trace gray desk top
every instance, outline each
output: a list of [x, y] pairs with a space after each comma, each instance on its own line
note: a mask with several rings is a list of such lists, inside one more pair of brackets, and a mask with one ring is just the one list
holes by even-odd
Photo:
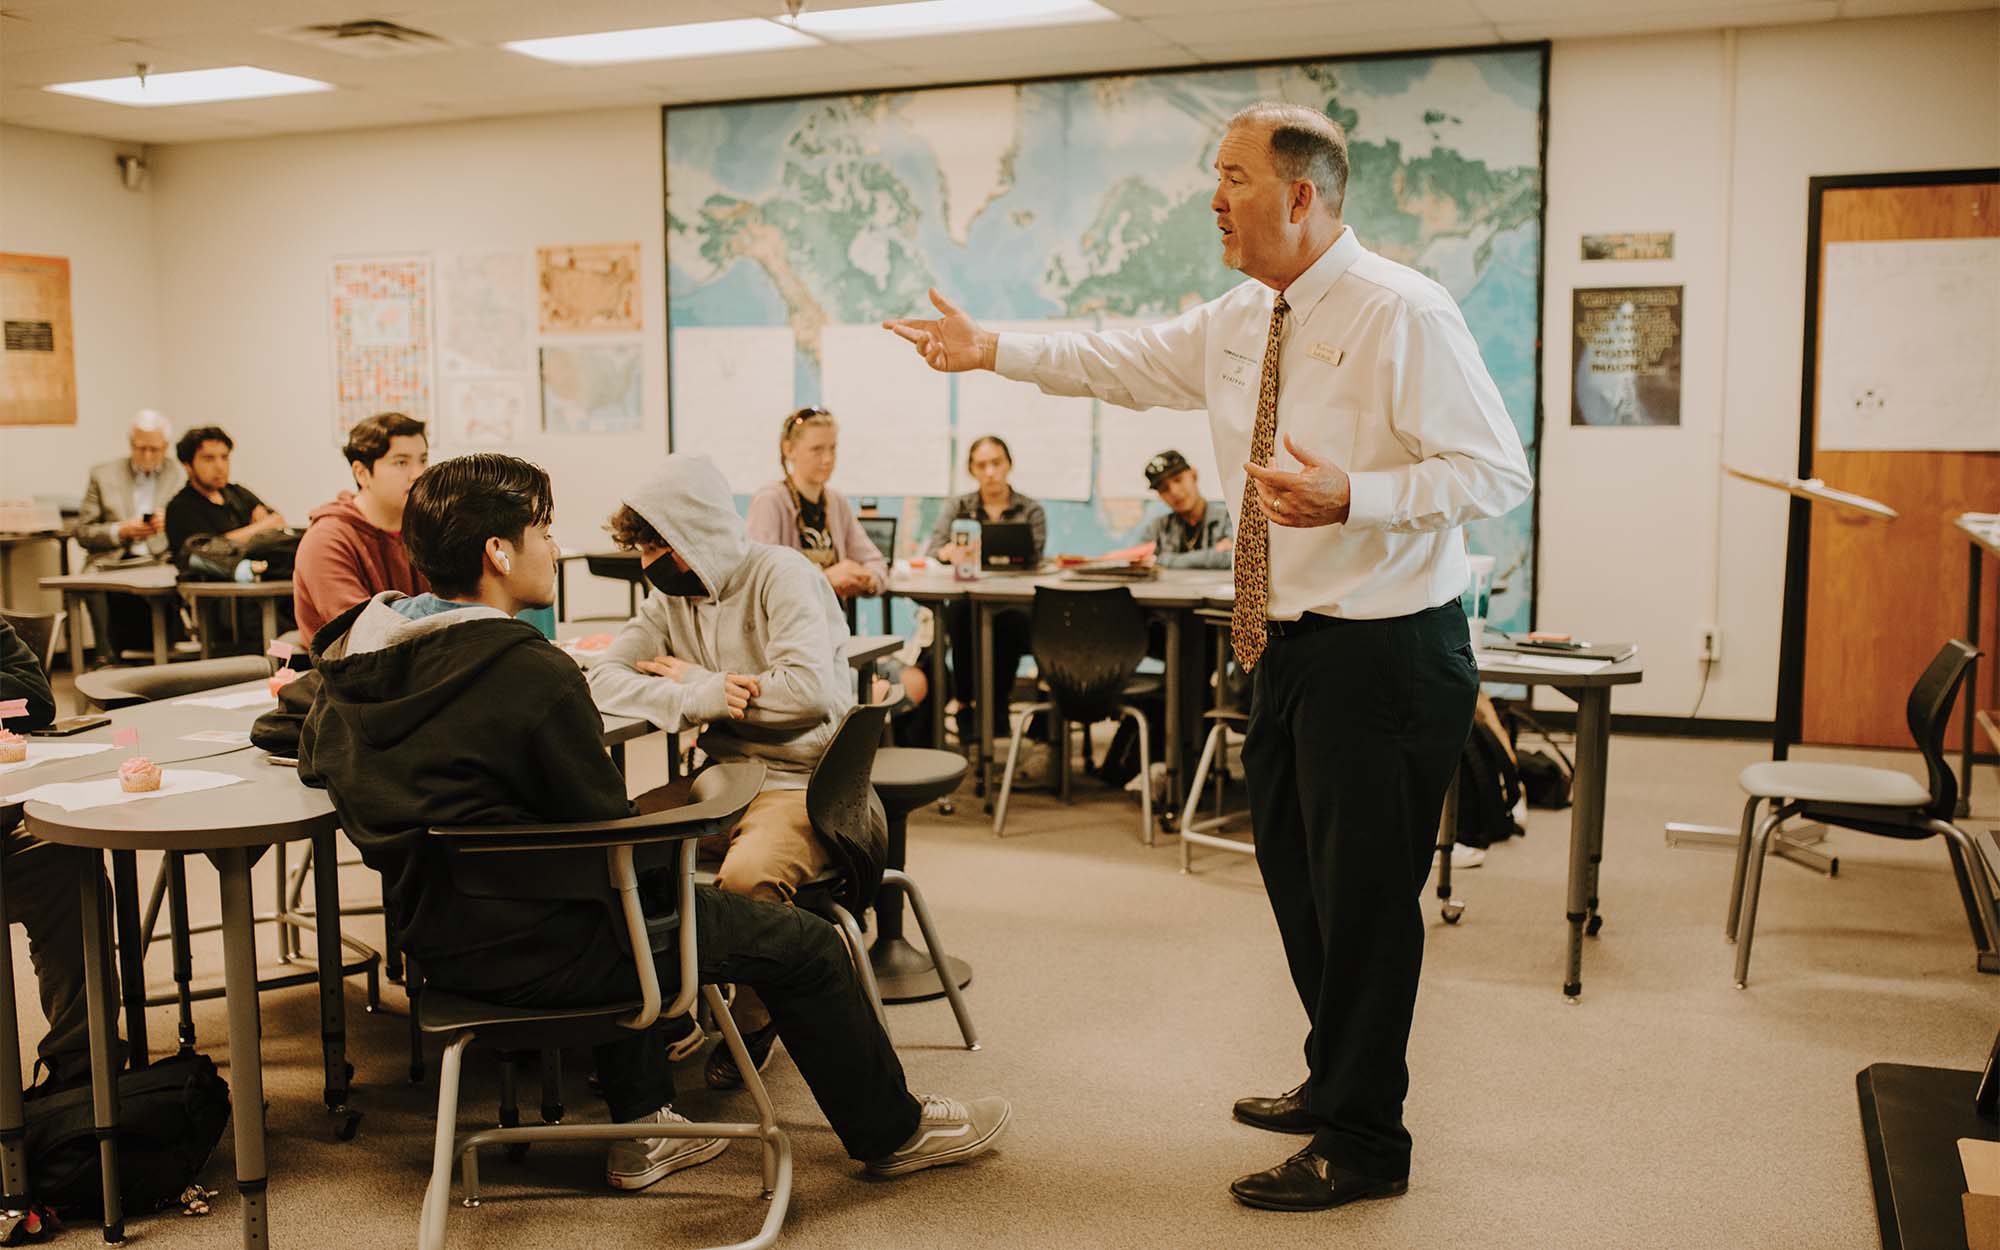
[[41, 578], [39, 587], [50, 590], [115, 591], [150, 596], [169, 596], [178, 592], [177, 569], [164, 563]]
[[1126, 586], [1140, 604], [1156, 607], [1196, 607], [1210, 599], [1219, 587], [1227, 589], [1230, 574], [1215, 570], [1163, 569], [1154, 580], [1130, 582], [1066, 578], [1060, 569], [1033, 576], [990, 576], [970, 581], [956, 581], [948, 567], [892, 574], [889, 592], [917, 600], [942, 601], [963, 598], [987, 602], [1032, 602], [1036, 586], [1081, 590]]
[[149, 849], [191, 851], [262, 845], [308, 837], [333, 830], [338, 821], [327, 795], [298, 783], [295, 769], [272, 764], [262, 752], [244, 750], [202, 760], [201, 769], [240, 775], [246, 781], [226, 788], [72, 812], [46, 803], [32, 802], [24, 809], [29, 832], [46, 840], [102, 849]]

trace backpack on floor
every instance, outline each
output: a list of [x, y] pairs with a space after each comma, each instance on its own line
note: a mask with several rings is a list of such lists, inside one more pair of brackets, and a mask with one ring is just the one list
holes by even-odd
[[[143, 1215], [174, 1205], [206, 1164], [231, 1114], [228, 1089], [208, 1056], [190, 1052], [159, 1061], [140, 1071], [121, 1073], [118, 1082], [118, 1172], [122, 1202], [126, 1215]], [[102, 1214], [102, 1181], [91, 1089], [87, 1084], [33, 1098], [25, 1103], [25, 1144], [31, 1193], [35, 1199], [65, 1215]]]
[[1521, 796], [1521, 781], [1515, 762], [1503, 739], [1486, 723], [1485, 718], [1476, 719], [1460, 760], [1456, 842], [1480, 849], [1526, 832], [1512, 817]]

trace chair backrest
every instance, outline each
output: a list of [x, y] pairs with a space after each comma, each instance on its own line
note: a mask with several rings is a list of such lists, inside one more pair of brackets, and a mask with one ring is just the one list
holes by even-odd
[[1037, 668], [1066, 720], [1088, 722], [1116, 717], [1123, 689], [1146, 655], [1148, 640], [1145, 613], [1126, 586], [1083, 589], [1036, 586], [1030, 637]]
[[1956, 639], [1946, 641], [1913, 687], [1907, 700], [1906, 713], [1910, 733], [1925, 760], [1931, 791], [1930, 815], [1939, 819], [1951, 820], [1957, 801], [1957, 781], [1946, 759], [1945, 740], [1952, 709], [1974, 659], [1980, 654], [1975, 647]]
[[885, 705], [859, 704], [848, 711], [808, 780], [805, 805], [813, 827], [835, 850], [850, 910], [857, 911], [871, 902], [880, 884], [880, 856], [867, 854], [861, 849], [881, 843], [871, 824], [874, 805], [878, 804], [870, 780], [889, 711]]
[[895, 544], [898, 522], [896, 517], [864, 517], [858, 517], [860, 525], [871, 541], [886, 559], [893, 563], [895, 559]]
[[269, 676], [274, 669], [271, 661], [262, 656], [236, 656], [171, 664], [94, 670], [77, 677], [77, 691], [99, 708], [109, 709], [192, 694]]
[[41, 664], [45, 675], [50, 673], [53, 663], [56, 640], [66, 616], [64, 612], [48, 613], [35, 613], [0, 609], [0, 620], [4, 620], [31, 650]]

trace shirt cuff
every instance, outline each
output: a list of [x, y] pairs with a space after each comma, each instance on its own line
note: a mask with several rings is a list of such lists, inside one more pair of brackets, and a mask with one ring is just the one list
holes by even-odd
[[1391, 474], [1377, 471], [1349, 474], [1350, 492], [1350, 510], [1346, 525], [1352, 528], [1380, 528], [1390, 524], [1394, 497], [1394, 484]]
[[1032, 381], [1037, 360], [1040, 354], [1043, 335], [1003, 331], [997, 337], [994, 371], [1001, 376], [1018, 381]]

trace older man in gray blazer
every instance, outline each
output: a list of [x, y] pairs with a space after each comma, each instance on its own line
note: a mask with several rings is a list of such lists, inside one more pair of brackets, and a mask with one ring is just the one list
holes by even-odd
[[167, 452], [173, 435], [170, 423], [159, 412], [144, 410], [135, 415], [128, 434], [129, 456], [102, 463], [92, 468], [74, 536], [90, 554], [86, 567], [96, 568], [138, 555], [162, 561], [168, 555], [163, 515], [167, 503], [184, 485], [184, 471]]

